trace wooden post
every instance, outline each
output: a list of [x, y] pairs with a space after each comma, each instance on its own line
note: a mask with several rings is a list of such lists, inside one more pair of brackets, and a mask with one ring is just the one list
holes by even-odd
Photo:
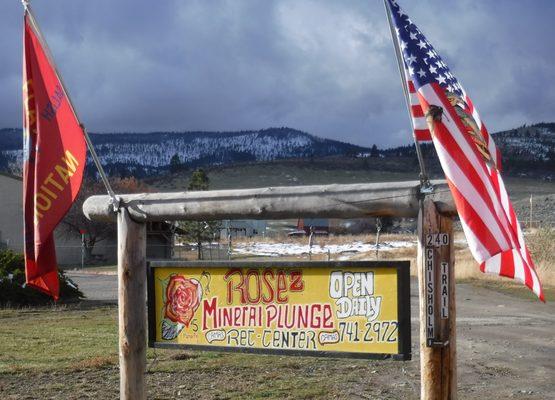
[[457, 395], [456, 358], [456, 334], [454, 256], [452, 218], [439, 214], [434, 203], [431, 199], [425, 199], [421, 204], [418, 222], [418, 270], [420, 309], [420, 349], [421, 371], [421, 399], [429, 400], [444, 399], [456, 399]]
[[119, 325], [119, 354], [120, 376], [120, 400], [139, 400], [146, 399], [144, 377], [146, 366], [147, 325], [146, 314], [146, 224], [133, 221], [126, 208], [121, 208], [118, 214], [118, 303]]

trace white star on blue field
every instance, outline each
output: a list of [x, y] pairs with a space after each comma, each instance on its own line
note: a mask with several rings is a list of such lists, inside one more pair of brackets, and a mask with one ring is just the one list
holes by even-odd
[[391, 7], [393, 15], [393, 21], [405, 62], [405, 66], [417, 87], [420, 87], [433, 82], [440, 84], [443, 88], [450, 92], [456, 93], [460, 97], [464, 97], [462, 86], [449, 69], [447, 65], [419, 29], [402, 9], [396, 1], [391, 1]]

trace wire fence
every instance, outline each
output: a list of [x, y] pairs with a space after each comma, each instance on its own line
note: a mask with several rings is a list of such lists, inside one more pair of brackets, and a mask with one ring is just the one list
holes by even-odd
[[[203, 243], [199, 251], [196, 244], [191, 243], [165, 244], [147, 242], [147, 259], [152, 260], [174, 259], [179, 260], [227, 260], [233, 258], [234, 254], [233, 247], [228, 240], [221, 238], [219, 240]], [[59, 240], [56, 244], [56, 252], [59, 265], [76, 268], [117, 265], [117, 245], [115, 241], [98, 243], [89, 253], [81, 244], [65, 244]], [[526, 235], [531, 234], [541, 229], [555, 230], [555, 223], [550, 221], [521, 218], [521, 225]], [[271, 237], [286, 244], [290, 239], [281, 231], [273, 232], [268, 228], [264, 233], [253, 237], [267, 238]], [[22, 245], [0, 240], [0, 250], [9, 249], [19, 252], [23, 251]]]
[[[89, 254], [82, 246], [76, 245], [58, 245], [57, 243], [56, 248], [57, 257], [59, 265], [78, 267], [89, 267], [113, 265], [117, 264], [117, 244], [107, 244], [95, 246]], [[178, 259], [187, 260], [196, 260], [199, 254], [197, 246], [193, 244], [181, 244], [177, 245], [165, 244], [147, 244], [146, 252], [148, 260]], [[212, 243], [203, 243], [201, 247], [200, 256], [202, 260], [222, 260], [229, 259], [231, 255], [227, 244], [214, 242]]]

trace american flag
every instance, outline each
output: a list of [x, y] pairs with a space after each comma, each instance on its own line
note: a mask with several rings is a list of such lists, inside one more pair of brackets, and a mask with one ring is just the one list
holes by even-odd
[[400, 50], [402, 54], [405, 76], [409, 91], [409, 99], [416, 137], [422, 140], [432, 140], [453, 196], [470, 250], [480, 266], [481, 271], [511, 278], [523, 282], [544, 302], [544, 295], [534, 265], [524, 241], [524, 237], [500, 174], [500, 157], [499, 152], [467, 93], [429, 42], [395, 0], [386, 0]]

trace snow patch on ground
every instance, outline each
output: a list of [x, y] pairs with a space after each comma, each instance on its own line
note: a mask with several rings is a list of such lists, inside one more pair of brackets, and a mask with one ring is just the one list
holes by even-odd
[[[272, 243], [254, 242], [252, 243], [238, 243], [233, 246], [233, 253], [238, 254], [244, 254], [275, 257], [282, 256], [289, 256], [300, 255], [309, 253], [309, 245], [302, 245], [286, 243]], [[331, 254], [352, 254], [369, 252], [377, 250], [375, 244], [365, 243], [359, 241], [351, 243], [338, 245], [327, 245], [323, 246], [317, 245], [312, 246], [311, 253], [316, 254]], [[379, 250], [384, 251], [415, 246], [417, 242], [401, 241], [392, 241], [388, 242], [383, 242], [379, 244]]]

